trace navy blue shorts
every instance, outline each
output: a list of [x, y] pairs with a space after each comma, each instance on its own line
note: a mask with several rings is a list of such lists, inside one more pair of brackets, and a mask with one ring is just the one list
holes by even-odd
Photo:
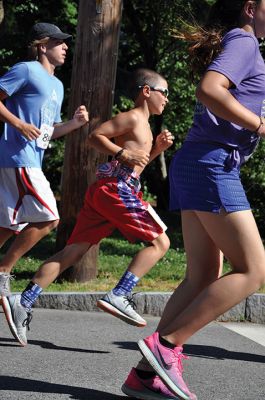
[[218, 213], [223, 209], [227, 212], [232, 212], [245, 210], [249, 210], [250, 206], [240, 179], [240, 167], [231, 168], [226, 166], [226, 160], [229, 154], [229, 150], [217, 147], [213, 144], [190, 142], [185, 142], [179, 151], [177, 151], [171, 162], [169, 174], [170, 180], [170, 210], [192, 210], [213, 212]]

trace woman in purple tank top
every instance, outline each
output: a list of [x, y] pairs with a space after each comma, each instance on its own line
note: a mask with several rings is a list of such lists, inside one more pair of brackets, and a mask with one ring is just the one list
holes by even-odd
[[[265, 1], [227, 0], [217, 0], [212, 7], [207, 23], [202, 27], [194, 26], [177, 36], [190, 42], [190, 64], [194, 76], [202, 76], [196, 91], [197, 102], [192, 126], [181, 149], [177, 151], [171, 163], [170, 172], [171, 209], [181, 209], [182, 227], [187, 259], [187, 271], [185, 279], [172, 295], [166, 306], [156, 332], [139, 342], [140, 349], [145, 358], [132, 370], [123, 387], [124, 393], [144, 398], [147, 385], [150, 393], [159, 387], [163, 400], [175, 397], [183, 399], [196, 399], [196, 395], [189, 390], [182, 377], [182, 346], [193, 334], [259, 289], [265, 282], [265, 257], [264, 248], [244, 190], [240, 180], [240, 167], [253, 152], [260, 138], [265, 137], [265, 120], [263, 115], [265, 100], [265, 66], [259, 50], [258, 38], [265, 37]], [[231, 273], [222, 275], [222, 253], [230, 261]], [[245, 392], [242, 397], [237, 393], [236, 386], [232, 398], [250, 398]]]

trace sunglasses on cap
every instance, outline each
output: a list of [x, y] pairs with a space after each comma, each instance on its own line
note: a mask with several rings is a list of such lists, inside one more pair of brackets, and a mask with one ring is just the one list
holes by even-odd
[[163, 94], [167, 99], [169, 95], [169, 91], [168, 88], [165, 88], [157, 86], [153, 87], [149, 85], [142, 85], [138, 86], [139, 89], [144, 87], [147, 86], [149, 87], [151, 91], [158, 91], [162, 94]]

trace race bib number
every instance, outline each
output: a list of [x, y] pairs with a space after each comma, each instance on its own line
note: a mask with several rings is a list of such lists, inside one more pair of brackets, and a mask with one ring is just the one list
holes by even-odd
[[48, 125], [43, 123], [40, 128], [41, 134], [36, 140], [37, 147], [41, 148], [42, 149], [46, 149], [52, 136], [54, 129], [54, 127]]

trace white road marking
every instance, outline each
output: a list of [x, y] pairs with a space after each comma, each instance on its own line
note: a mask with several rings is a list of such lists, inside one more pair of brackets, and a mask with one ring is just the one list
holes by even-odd
[[240, 323], [236, 322], [235, 323], [231, 322], [226, 322], [228, 323], [218, 323], [221, 325], [226, 328], [231, 330], [243, 336], [248, 338], [253, 341], [263, 346], [265, 346], [265, 324], [257, 324], [244, 322]]

